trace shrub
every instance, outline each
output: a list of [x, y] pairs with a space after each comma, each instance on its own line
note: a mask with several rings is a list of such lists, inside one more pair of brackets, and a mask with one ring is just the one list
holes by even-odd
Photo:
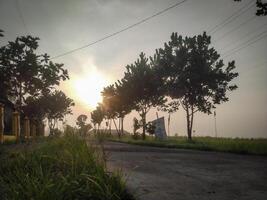
[[86, 199], [101, 200], [108, 199], [112, 200], [123, 199], [133, 199], [126, 191], [125, 183], [119, 174], [106, 172], [102, 159], [94, 148], [87, 146], [86, 142], [82, 140], [76, 135], [68, 135], [60, 138], [56, 137], [52, 137], [45, 142], [41, 143], [38, 147], [33, 150], [29, 150], [10, 154], [2, 159], [0, 167], [0, 199], [6, 200], [13, 199], [18, 199], [22, 200], [35, 199], [41, 200], [54, 199], [56, 200], [61, 199], [67, 200], [76, 199]]

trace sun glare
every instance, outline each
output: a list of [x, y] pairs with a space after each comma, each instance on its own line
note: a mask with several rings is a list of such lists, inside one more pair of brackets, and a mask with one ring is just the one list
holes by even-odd
[[74, 86], [76, 93], [76, 95], [81, 102], [87, 105], [91, 108], [95, 108], [99, 102], [102, 102], [101, 92], [103, 88], [104, 87], [108, 84], [106, 78], [96, 70], [94, 70], [84, 75], [83, 75], [75, 80], [74, 82]]

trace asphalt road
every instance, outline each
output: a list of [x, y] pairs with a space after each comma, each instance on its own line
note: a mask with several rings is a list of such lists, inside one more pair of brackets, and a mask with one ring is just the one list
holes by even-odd
[[233, 200], [237, 199], [244, 200], [267, 200], [267, 157], [261, 156], [241, 155], [226, 153], [173, 149], [160, 148], [139, 146], [112, 142], [108, 142], [104, 144], [108, 157], [108, 168], [111, 170], [121, 169], [127, 178], [127, 184], [131, 192], [135, 194], [138, 199], [145, 200], [209, 200]]

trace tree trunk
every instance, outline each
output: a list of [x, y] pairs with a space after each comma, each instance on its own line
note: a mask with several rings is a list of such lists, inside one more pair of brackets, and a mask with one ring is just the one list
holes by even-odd
[[143, 129], [142, 138], [144, 141], [146, 137], [145, 132], [146, 134], [146, 113], [143, 113], [142, 116], [142, 121]]
[[123, 125], [124, 117], [121, 117], [121, 133], [123, 136], [124, 132], [124, 126]]
[[121, 118], [118, 118], [119, 123], [118, 128], [119, 133], [121, 136]]
[[193, 106], [191, 106], [191, 109], [187, 104], [185, 107], [186, 112], [187, 126], [187, 130], [188, 140], [192, 141], [192, 130], [193, 126], [194, 112]]
[[188, 140], [190, 140], [191, 142], [192, 138], [192, 133], [191, 124], [190, 117], [189, 106], [187, 105], [185, 105], [186, 116], [187, 124], [187, 132]]
[[118, 129], [115, 121], [113, 117], [113, 121], [117, 132], [119, 139], [120, 137], [120, 133]]
[[109, 132], [111, 136], [111, 126], [112, 120], [110, 118], [109, 123]]
[[192, 105], [191, 107], [191, 117], [190, 124], [191, 122], [190, 127], [190, 138], [192, 141], [192, 132], [193, 124], [194, 114], [194, 110]]

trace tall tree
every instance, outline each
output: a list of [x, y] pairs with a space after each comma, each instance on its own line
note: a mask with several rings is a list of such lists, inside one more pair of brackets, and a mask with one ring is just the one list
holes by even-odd
[[87, 116], [83, 114], [82, 114], [78, 116], [76, 121], [76, 125], [79, 125], [77, 126], [81, 128], [85, 126], [87, 118]]
[[50, 133], [54, 134], [53, 133], [54, 129], [55, 131], [55, 125], [59, 122], [57, 121], [62, 121], [67, 114], [72, 114], [72, 112], [71, 107], [75, 105], [72, 99], [68, 98], [62, 91], [57, 91], [57, 90], [53, 92], [52, 92], [41, 97], [42, 103], [44, 107], [47, 119], [48, 119], [48, 124], [50, 129]]
[[173, 33], [169, 42], [164, 44], [164, 48], [156, 50], [153, 63], [158, 76], [160, 76], [164, 83], [166, 91], [166, 95], [170, 96], [174, 100], [179, 101], [186, 113], [188, 139], [192, 140], [192, 131], [194, 116], [194, 114], [198, 111], [205, 113], [210, 114], [215, 105], [229, 100], [225, 92], [234, 90], [238, 87], [234, 84], [230, 86], [230, 82], [239, 74], [232, 71], [235, 69], [235, 62], [233, 61], [229, 62], [227, 68], [224, 64], [220, 56], [214, 48], [210, 47], [210, 37], [205, 32], [201, 35], [190, 37], [186, 37], [178, 36], [177, 33]]
[[60, 80], [65, 80], [69, 78], [67, 70], [63, 69], [63, 64], [54, 63], [51, 61], [49, 61], [49, 57], [47, 54], [41, 55], [37, 54], [36, 51], [39, 45], [38, 44], [39, 38], [30, 36], [24, 36], [20, 37], [17, 37], [14, 42], [10, 42], [5, 46], [1, 47], [0, 52], [0, 58], [1, 62], [0, 66], [0, 73], [5, 75], [0, 76], [1, 80], [5, 85], [6, 92], [8, 96], [13, 97], [15, 103], [17, 107], [21, 108], [25, 102], [25, 98], [29, 96], [35, 97], [41, 95], [41, 93], [48, 93], [55, 85], [59, 85]]
[[25, 104], [22, 108], [23, 114], [28, 117], [32, 119], [35, 118], [39, 122], [43, 121], [46, 116], [46, 113], [45, 102], [42, 101], [45, 99], [38, 97], [40, 98], [35, 98], [30, 96], [25, 100]]
[[103, 91], [101, 93], [103, 98], [102, 102], [103, 108], [103, 110], [105, 117], [109, 122], [109, 129], [111, 135], [111, 125], [112, 121], [113, 121], [119, 137], [120, 137], [120, 132], [117, 127], [115, 120], [117, 117], [116, 99], [116, 90], [114, 86], [114, 84], [104, 87]]
[[143, 139], [145, 139], [146, 127], [146, 116], [150, 109], [153, 107], [161, 105], [165, 102], [165, 98], [162, 94], [161, 85], [161, 79], [155, 74], [155, 70], [152, 67], [144, 53], [141, 53], [139, 57], [135, 63], [130, 65], [126, 65], [126, 71], [122, 80], [121, 85], [127, 89], [134, 106], [133, 106], [135, 110], [139, 113], [140, 117], [141, 117], [143, 130], [142, 135]]
[[131, 112], [132, 108], [132, 100], [129, 94], [129, 90], [128, 89], [121, 81], [116, 81], [115, 85], [111, 85], [103, 89], [102, 95], [103, 97], [103, 107], [105, 111], [106, 111], [108, 116], [111, 116], [114, 121], [114, 118], [119, 118], [120, 122], [120, 129], [118, 132], [119, 137], [121, 136], [120, 135], [124, 133], [124, 119], [127, 114]]
[[85, 136], [92, 127], [91, 124], [87, 124], [86, 122], [87, 118], [87, 116], [83, 114], [82, 114], [78, 116], [77, 119], [76, 123], [80, 129], [79, 128], [80, 135]]
[[98, 126], [97, 132], [99, 132], [99, 129], [104, 118], [104, 112], [102, 104], [99, 104], [94, 111], [91, 112], [91, 122], [94, 124], [95, 128], [97, 124]]

